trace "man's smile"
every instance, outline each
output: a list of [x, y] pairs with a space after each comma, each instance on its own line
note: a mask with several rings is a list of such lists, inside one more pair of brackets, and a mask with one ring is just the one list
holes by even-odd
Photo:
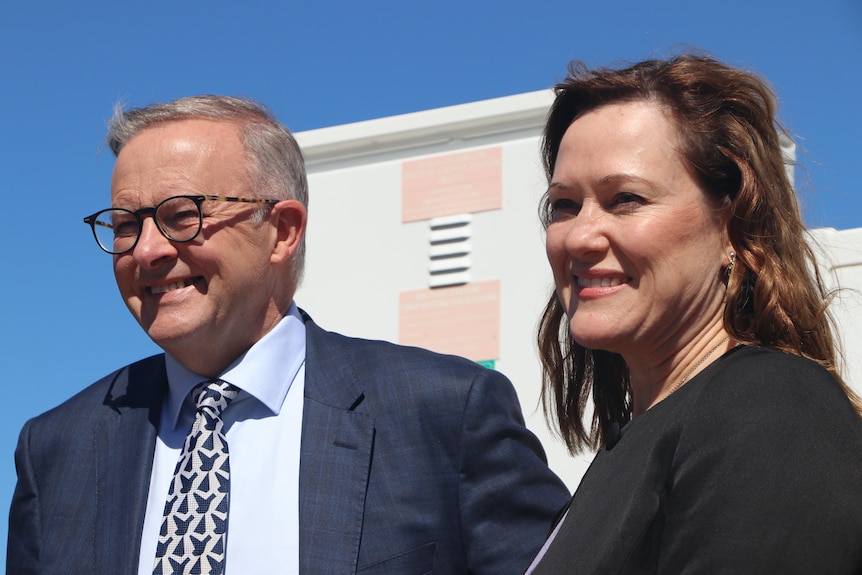
[[150, 293], [154, 295], [162, 294], [193, 285], [199, 278], [190, 278], [185, 280], [173, 282], [171, 283], [151, 286], [147, 288]]

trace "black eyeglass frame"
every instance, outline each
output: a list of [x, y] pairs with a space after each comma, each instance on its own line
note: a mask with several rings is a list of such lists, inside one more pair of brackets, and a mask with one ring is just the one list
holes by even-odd
[[[153, 217], [156, 227], [165, 238], [173, 242], [186, 243], [194, 240], [201, 232], [203, 224], [202, 202], [209, 201], [236, 202], [267, 205], [272, 205], [284, 201], [279, 199], [257, 198], [244, 198], [228, 196], [208, 195], [180, 195], [168, 197], [160, 202], [155, 206], [146, 207], [135, 210], [114, 207], [101, 210], [84, 218], [83, 222], [90, 226], [97, 245], [105, 252], [114, 255], [120, 255], [133, 251], [139, 241], [143, 225], [144, 217], [148, 216]], [[115, 251], [103, 245], [98, 236], [96, 226], [113, 227], [98, 221], [99, 216], [110, 211], [123, 211], [134, 216], [138, 224], [137, 236], [130, 247], [121, 251]], [[196, 205], [198, 213], [198, 223], [196, 232], [190, 237], [186, 239], [174, 239], [169, 232], [162, 227], [162, 223], [156, 216], [160, 207], [170, 201], [183, 198], [190, 200]]]

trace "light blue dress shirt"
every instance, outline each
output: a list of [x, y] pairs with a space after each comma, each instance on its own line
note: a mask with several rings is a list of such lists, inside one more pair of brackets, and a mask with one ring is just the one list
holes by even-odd
[[[306, 336], [304, 323], [294, 302], [284, 318], [266, 335], [228, 367], [219, 377], [239, 387], [242, 391], [223, 413], [230, 456], [231, 488], [225, 574], [298, 573], [299, 466], [305, 366]], [[140, 575], [151, 575], [168, 491], [183, 444], [194, 420], [195, 408], [190, 392], [195, 385], [210, 379], [191, 372], [172, 357], [166, 356], [169, 393], [163, 405], [161, 422], [156, 443], [138, 570]]]

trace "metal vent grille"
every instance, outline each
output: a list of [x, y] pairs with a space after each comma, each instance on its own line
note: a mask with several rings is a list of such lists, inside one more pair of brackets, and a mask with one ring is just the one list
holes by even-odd
[[470, 270], [471, 264], [471, 229], [472, 217], [470, 213], [429, 219], [429, 287], [433, 288], [465, 284], [471, 280]]

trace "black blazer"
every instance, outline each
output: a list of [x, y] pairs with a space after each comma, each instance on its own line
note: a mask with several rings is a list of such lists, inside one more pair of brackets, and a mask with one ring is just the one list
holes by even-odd
[[619, 442], [600, 451], [580, 484], [558, 534], [533, 575], [596, 574], [811, 575], [862, 574], [862, 421], [835, 380], [821, 367], [808, 359], [744, 345], [728, 353], [676, 392], [624, 426]]

